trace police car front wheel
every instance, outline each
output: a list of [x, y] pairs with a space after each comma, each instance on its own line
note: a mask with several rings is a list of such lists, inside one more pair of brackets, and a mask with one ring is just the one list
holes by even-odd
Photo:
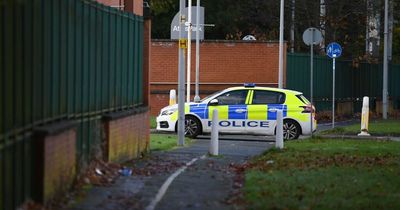
[[298, 123], [292, 120], [285, 120], [283, 126], [283, 133], [284, 139], [288, 140], [297, 139], [299, 137], [300, 133], [300, 127]]
[[200, 121], [196, 118], [192, 116], [185, 116], [185, 136], [186, 136], [190, 138], [194, 138], [198, 136], [201, 132], [202, 129]]

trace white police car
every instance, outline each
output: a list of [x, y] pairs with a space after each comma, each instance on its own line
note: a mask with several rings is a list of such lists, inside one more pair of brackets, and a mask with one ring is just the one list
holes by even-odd
[[[311, 118], [313, 123], [313, 131], [315, 131], [317, 126], [316, 124], [314, 107], [310, 105], [310, 102], [299, 92], [291, 90], [265, 87], [257, 87], [254, 85], [247, 85], [240, 87], [233, 87], [215, 93], [205, 98], [198, 103], [191, 102], [185, 104], [185, 135], [193, 139], [200, 134], [211, 132], [211, 124], [212, 114], [214, 109], [218, 110], [219, 129], [220, 133], [239, 134], [270, 135], [275, 135], [276, 119], [276, 110], [279, 109], [283, 111], [284, 123], [284, 139], [296, 139], [302, 134], [306, 135], [311, 133]], [[162, 108], [157, 119], [157, 130], [177, 132], [178, 105], [176, 104]]]

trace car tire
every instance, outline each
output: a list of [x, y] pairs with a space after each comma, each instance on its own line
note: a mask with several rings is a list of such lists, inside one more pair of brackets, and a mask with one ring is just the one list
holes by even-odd
[[185, 116], [185, 136], [191, 138], [196, 138], [200, 133], [201, 135], [202, 130], [202, 126], [200, 122], [196, 117], [192, 116], [188, 115], [190, 116]]
[[300, 133], [300, 129], [301, 129], [298, 123], [292, 120], [284, 120], [283, 125], [283, 135], [285, 140], [291, 140], [296, 139], [299, 137]]

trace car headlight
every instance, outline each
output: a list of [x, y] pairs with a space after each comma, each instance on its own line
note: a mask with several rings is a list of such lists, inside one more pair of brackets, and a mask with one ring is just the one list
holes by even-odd
[[171, 115], [178, 110], [176, 109], [178, 108], [176, 108], [172, 109], [165, 110], [160, 114], [163, 115]]

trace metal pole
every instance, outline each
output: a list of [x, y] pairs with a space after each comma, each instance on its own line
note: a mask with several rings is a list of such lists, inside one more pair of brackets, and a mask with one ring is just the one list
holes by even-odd
[[[314, 38], [314, 34], [315, 30], [316, 29], [312, 28], [311, 38], [311, 42], [310, 55], [311, 53], [310, 60], [310, 92], [311, 108], [312, 110], [313, 104], [313, 52]], [[313, 121], [312, 117], [313, 113], [311, 111], [310, 118], [310, 122], [311, 136], [313, 136]]]
[[369, 1], [371, 0], [366, 0], [366, 10], [367, 14], [366, 21], [367, 19], [366, 23], [365, 40], [365, 53], [368, 54], [369, 52], [369, 25], [370, 21], [369, 20], [370, 16], [369, 15]]
[[323, 52], [325, 52], [325, 23], [326, 13], [326, 9], [325, 0], [320, 0], [320, 27], [322, 36], [322, 40], [320, 44], [321, 50]]
[[283, 88], [283, 36], [284, 18], [284, 0], [281, 0], [280, 11], [280, 26], [279, 45], [279, 69], [278, 86], [279, 88]]
[[394, 15], [393, 11], [394, 3], [393, 1], [389, 1], [388, 6], [388, 46], [387, 53], [388, 57], [387, 58], [389, 64], [392, 60], [393, 50], [393, 35], [394, 19]]
[[179, 53], [178, 82], [178, 129], [177, 127], [178, 133], [178, 143], [179, 147], [184, 145], [185, 133], [184, 134], [185, 126], [185, 115], [184, 111], [185, 101], [184, 95], [185, 97], [185, 71], [184, 48], [185, 47], [180, 44], [184, 42], [183, 33], [183, 29], [184, 31], [186, 17], [183, 15], [183, 11], [185, 7], [185, 0], [180, 0], [180, 22], [179, 39], [180, 45], [179, 43], [179, 50], [178, 55]]
[[191, 83], [191, 43], [192, 17], [192, 0], [188, 0], [188, 31], [187, 36], [188, 34], [187, 41], [188, 39], [187, 54], [187, 93], [186, 102], [189, 103], [190, 101]]
[[194, 100], [195, 102], [199, 102], [200, 101], [199, 90], [199, 51], [200, 53], [199, 44], [199, 39], [200, 33], [199, 29], [200, 25], [199, 26], [200, 8], [200, 0], [197, 0], [196, 15], [196, 66], [195, 91], [195, 95]]
[[276, 138], [275, 147], [279, 149], [283, 149], [284, 145], [283, 136], [283, 115], [282, 110], [277, 110], [277, 118], [276, 123], [277, 121], [276, 130]]
[[294, 35], [295, 21], [294, 23], [295, 19], [295, 0], [292, 0], [291, 15], [291, 31], [290, 35], [291, 45], [291, 53], [294, 53]]
[[384, 20], [385, 18], [384, 25], [384, 52], [383, 80], [383, 90], [382, 95], [383, 93], [382, 102], [382, 113], [383, 119], [387, 119], [388, 101], [387, 96], [388, 98], [388, 51], [387, 53], [388, 47], [388, 0], [385, 0], [385, 15]]
[[213, 112], [211, 130], [211, 137], [210, 142], [209, 153], [212, 155], [218, 155], [219, 145], [219, 133], [218, 129], [219, 124], [218, 119], [218, 110], [214, 108]]
[[335, 126], [335, 58], [333, 58], [333, 78], [332, 87], [333, 91], [332, 98], [332, 128], [336, 127]]

